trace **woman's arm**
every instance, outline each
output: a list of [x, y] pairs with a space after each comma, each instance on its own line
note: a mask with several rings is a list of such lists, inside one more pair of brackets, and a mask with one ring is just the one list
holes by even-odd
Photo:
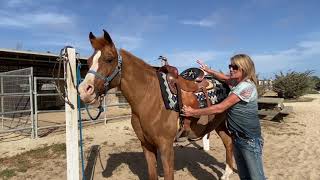
[[227, 98], [220, 103], [206, 108], [196, 109], [192, 108], [188, 106], [184, 106], [182, 109], [183, 114], [186, 116], [192, 116], [207, 115], [211, 115], [221, 113], [240, 101], [240, 99], [236, 94], [232, 93], [227, 97]]
[[197, 62], [200, 66], [201, 69], [206, 72], [212, 75], [218, 79], [219, 80], [226, 81], [230, 80], [230, 76], [228, 76], [222, 73], [209, 68], [208, 66], [199, 60], [197, 60]]

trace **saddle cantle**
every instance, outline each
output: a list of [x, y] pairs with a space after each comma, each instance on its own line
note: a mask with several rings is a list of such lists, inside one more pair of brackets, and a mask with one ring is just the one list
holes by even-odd
[[180, 76], [181, 76], [185, 79], [198, 82], [202, 81], [205, 76], [205, 74], [202, 69], [196, 68], [190, 68], [188, 69], [187, 69], [182, 72], [181, 72]]

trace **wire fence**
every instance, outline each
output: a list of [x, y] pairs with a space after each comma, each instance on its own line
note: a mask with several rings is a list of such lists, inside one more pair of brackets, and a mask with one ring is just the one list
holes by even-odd
[[[57, 79], [45, 77], [33, 77], [33, 67], [25, 69], [1, 73], [0, 72], [1, 99], [1, 103], [0, 107], [1, 111], [1, 127], [0, 134], [2, 136], [14, 133], [35, 138], [42, 137], [57, 131], [63, 131], [65, 128], [65, 103], [56, 90], [55, 80], [59, 83], [63, 83], [62, 79]], [[89, 125], [127, 118], [131, 116], [131, 110], [125, 99], [120, 92], [115, 89], [111, 89], [103, 100], [104, 111], [100, 116], [100, 118], [94, 121], [90, 120], [84, 104], [81, 105], [81, 115], [84, 125]], [[88, 107], [88, 111], [94, 115], [98, 113], [97, 109]]]

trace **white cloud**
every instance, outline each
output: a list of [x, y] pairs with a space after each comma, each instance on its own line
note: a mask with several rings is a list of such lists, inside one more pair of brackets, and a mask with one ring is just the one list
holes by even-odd
[[320, 61], [314, 58], [320, 57], [320, 41], [302, 41], [297, 44], [296, 47], [285, 50], [275, 52], [259, 54], [256, 54], [252, 56], [255, 62], [256, 66], [258, 72], [275, 73], [280, 71], [295, 70], [306, 70], [306, 69], [319, 71], [319, 67], [314, 65]]
[[212, 27], [216, 26], [219, 22], [221, 22], [222, 17], [221, 15], [222, 11], [218, 11], [216, 12], [211, 15], [198, 20], [183, 20], [179, 22], [182, 24], [187, 25], [191, 25], [203, 27]]
[[[301, 72], [307, 70], [315, 70], [315, 74], [320, 75], [319, 60], [317, 57], [320, 57], [320, 41], [301, 41], [294, 47], [283, 50], [277, 51], [258, 54], [250, 54], [255, 64], [257, 72], [261, 78], [269, 78], [280, 71], [287, 72], [285, 71], [292, 70], [299, 71]], [[212, 66], [214, 69], [219, 70], [226, 71], [229, 58], [234, 54], [230, 52], [208, 51], [185, 51], [169, 54], [164, 56], [168, 57], [169, 63], [182, 69], [192, 66], [197, 66], [195, 62], [199, 59], [203, 61], [207, 64]]]
[[312, 31], [314, 32], [310, 32], [303, 36], [305, 38], [312, 41], [313, 40], [319, 40], [320, 42], [320, 31]]
[[196, 61], [196, 60], [200, 60], [204, 62], [214, 59], [219, 55], [221, 55], [221, 53], [210, 51], [182, 51], [184, 52], [179, 52], [166, 55], [168, 56], [164, 55], [168, 58], [170, 64], [171, 64], [178, 67], [187, 67], [193, 65], [195, 65]]
[[[72, 15], [68, 15], [54, 10], [55, 8], [50, 6], [48, 3], [54, 3], [60, 0], [49, 0], [43, 5], [41, 5], [41, 11], [38, 7], [40, 2], [31, 1], [23, 0], [12, 0], [7, 2], [6, 7], [4, 6], [0, 7], [0, 28], [4, 30], [7, 29], [13, 32], [18, 31], [28, 35], [21, 38], [19, 32], [17, 39], [23, 43], [25, 49], [29, 49], [37, 51], [41, 49], [46, 49], [54, 52], [56, 48], [59, 49], [66, 45], [72, 45], [76, 47], [76, 45], [81, 44], [80, 36], [78, 32], [76, 16]], [[13, 36], [16, 34], [11, 34], [9, 35]]]
[[298, 43], [296, 47], [294, 48], [289, 49], [280, 51], [273, 53], [269, 53], [253, 55], [258, 62], [267, 62], [269, 63], [273, 61], [282, 62], [296, 61], [300, 61], [313, 57], [320, 55], [320, 41], [303, 41], [299, 43]]
[[194, 25], [204, 27], [211, 27], [217, 24], [216, 22], [211, 21], [204, 19], [203, 20], [195, 21], [191, 20], [187, 20], [181, 21], [182, 24], [189, 25]]
[[21, 8], [30, 8], [31, 11], [32, 9], [32, 7], [40, 6], [45, 7], [47, 7], [51, 5], [51, 4], [60, 3], [64, 1], [62, 0], [47, 0], [43, 1], [27, 0], [3, 0], [3, 2], [0, 2], [1, 6], [0, 8], [10, 8], [14, 9]]
[[165, 28], [168, 17], [165, 15], [155, 15], [146, 10], [142, 11], [130, 6], [124, 5], [119, 3], [112, 9], [111, 9], [110, 13], [107, 17], [107, 23], [108, 27], [110, 27], [109, 31], [113, 34], [112, 37], [115, 40], [117, 47], [124, 47], [128, 50], [131, 51], [142, 47], [145, 39], [149, 33], [153, 33], [161, 31]]
[[146, 33], [152, 32], [156, 32], [162, 29], [165, 25], [168, 18], [166, 15], [155, 15], [147, 11], [140, 11], [132, 7], [125, 5], [119, 4], [114, 8], [112, 9], [109, 16], [108, 17], [108, 25], [121, 34], [140, 36], [142, 36]]
[[140, 47], [141, 47], [141, 46], [143, 39], [139, 37], [129, 36], [125, 36], [115, 35], [115, 37], [113, 38], [115, 41], [116, 46], [119, 48], [124, 47], [128, 50], [131, 51]]
[[27, 28], [35, 28], [32, 26], [51, 26], [68, 25], [73, 24], [74, 20], [72, 17], [63, 14], [51, 12], [31, 13], [10, 13], [2, 11], [0, 11], [0, 26], [8, 27]]
[[14, 7], [18, 7], [32, 4], [34, 2], [31, 0], [7, 0], [6, 2], [6, 6], [10, 8]]

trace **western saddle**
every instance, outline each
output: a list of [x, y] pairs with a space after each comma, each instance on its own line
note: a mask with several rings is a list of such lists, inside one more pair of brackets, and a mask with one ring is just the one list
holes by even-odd
[[[167, 64], [162, 66], [158, 71], [166, 74], [166, 79], [171, 93], [177, 95], [178, 108], [180, 115], [180, 123], [182, 127], [176, 137], [176, 141], [181, 136], [184, 131], [186, 135], [190, 139], [192, 139], [189, 134], [190, 130], [190, 124], [192, 119], [196, 119], [193, 117], [184, 117], [181, 111], [183, 105], [189, 106], [196, 109], [204, 107], [208, 107], [212, 104], [209, 98], [207, 91], [213, 88], [213, 84], [205, 78], [205, 74], [202, 69], [196, 68], [190, 68], [186, 70], [179, 74], [177, 68]], [[199, 117], [195, 118], [198, 120], [198, 124], [206, 125], [208, 122], [208, 116], [205, 118]], [[195, 93], [199, 93], [202, 92], [205, 97], [205, 102], [199, 102]]]

